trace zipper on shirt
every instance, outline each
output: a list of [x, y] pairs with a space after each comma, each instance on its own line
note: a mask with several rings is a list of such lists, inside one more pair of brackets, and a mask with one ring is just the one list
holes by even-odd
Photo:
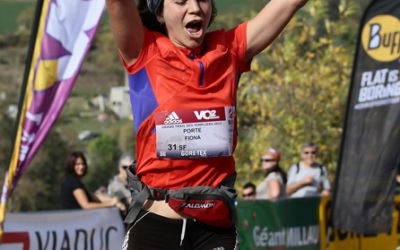
[[197, 62], [199, 63], [200, 70], [199, 85], [200, 86], [204, 86], [204, 69], [205, 71], [203, 63], [201, 61]]
[[[204, 64], [200, 61], [198, 61], [199, 66], [200, 70], [199, 83], [200, 88], [202, 86], [204, 86]], [[193, 62], [194, 60], [195, 56], [193, 52], [192, 51], [189, 55], [189, 57]]]

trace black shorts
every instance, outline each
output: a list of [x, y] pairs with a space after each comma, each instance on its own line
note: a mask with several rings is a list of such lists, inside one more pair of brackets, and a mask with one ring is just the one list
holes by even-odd
[[141, 211], [134, 222], [129, 228], [126, 234], [122, 249], [125, 250], [208, 250], [233, 250], [238, 249], [238, 240], [236, 226], [228, 229], [214, 227], [203, 224], [191, 219], [184, 220], [180, 219], [171, 219], [152, 213], [145, 211]]

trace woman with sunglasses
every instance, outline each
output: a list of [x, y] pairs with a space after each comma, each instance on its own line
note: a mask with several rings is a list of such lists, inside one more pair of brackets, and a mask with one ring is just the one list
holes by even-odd
[[318, 151], [318, 147], [315, 143], [311, 142], [306, 142], [303, 146], [301, 150], [301, 161], [292, 165], [289, 169], [288, 174], [288, 180], [286, 190], [287, 194], [291, 197], [304, 197], [326, 195], [330, 195], [330, 182], [328, 177], [328, 173], [325, 167], [320, 164], [316, 162], [316, 158]]
[[103, 194], [99, 193], [93, 193], [87, 190], [87, 189], [81, 180], [87, 173], [88, 169], [86, 158], [82, 152], [78, 151], [74, 151], [69, 154], [67, 158], [66, 167], [66, 175], [64, 179], [61, 184], [61, 209], [91, 209], [111, 207], [116, 206], [122, 211], [126, 211], [125, 205], [121, 203], [117, 197], [109, 197]]
[[134, 164], [134, 159], [133, 155], [129, 154], [123, 154], [120, 158], [118, 163], [118, 174], [113, 177], [110, 181], [107, 188], [107, 194], [112, 197], [118, 197], [122, 203], [124, 203], [127, 209], [132, 200], [131, 194], [128, 187], [127, 169], [133, 162]]
[[279, 151], [274, 148], [269, 148], [264, 154], [261, 159], [262, 168], [265, 173], [265, 176], [262, 182], [257, 186], [256, 193], [257, 193], [256, 198], [259, 199], [265, 199], [274, 200], [284, 198], [286, 195], [285, 182], [286, 184], [286, 175], [285, 171], [281, 168], [279, 164], [280, 160], [280, 155]]

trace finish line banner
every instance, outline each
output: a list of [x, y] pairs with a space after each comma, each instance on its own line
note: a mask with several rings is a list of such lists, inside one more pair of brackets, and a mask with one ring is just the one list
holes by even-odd
[[399, 0], [374, 0], [367, 8], [361, 21], [348, 101], [347, 111], [344, 125], [341, 150], [336, 178], [336, 188], [333, 200], [333, 221], [334, 227], [358, 234], [373, 234], [390, 232], [392, 223], [392, 210], [395, 192], [395, 180], [400, 164], [400, 31], [400, 7]]
[[121, 249], [124, 240], [125, 228], [121, 217], [117, 208], [103, 208], [105, 209], [58, 211], [51, 211], [7, 214], [7, 219], [4, 226], [3, 240], [0, 246], [0, 250], [43, 250], [66, 249], [95, 250], [108, 250]]

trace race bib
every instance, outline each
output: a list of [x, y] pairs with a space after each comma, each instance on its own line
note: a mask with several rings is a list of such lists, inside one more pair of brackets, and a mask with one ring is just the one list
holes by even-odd
[[166, 111], [155, 113], [157, 150], [157, 157], [162, 158], [196, 158], [207, 157], [228, 156], [232, 156], [234, 127], [235, 107], [232, 106], [228, 107], [223, 107], [203, 109]]

